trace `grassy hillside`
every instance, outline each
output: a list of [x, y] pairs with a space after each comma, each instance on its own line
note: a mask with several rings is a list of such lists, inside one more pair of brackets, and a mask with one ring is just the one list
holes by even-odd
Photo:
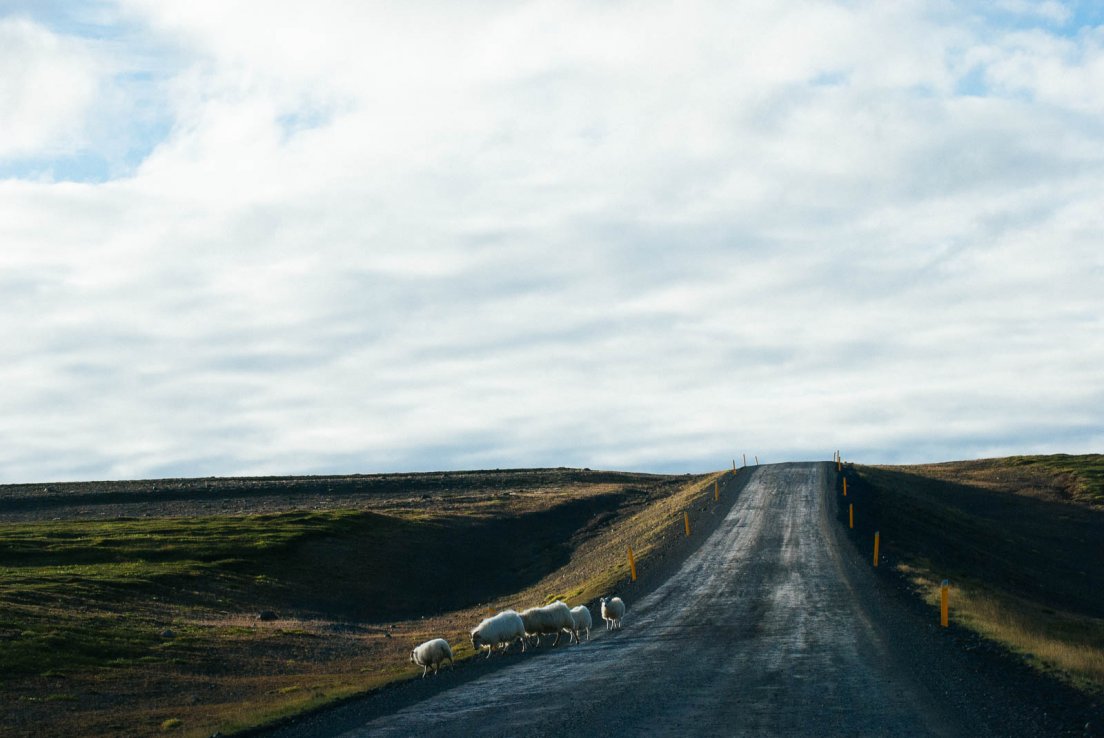
[[[446, 636], [461, 659], [472, 655], [466, 632], [488, 612], [564, 598], [576, 605], [625, 584], [624, 545], [633, 544], [642, 570], [681, 534], [681, 511], [712, 499], [712, 475], [696, 477], [536, 471], [495, 473], [441, 481], [431, 490], [422, 479], [407, 487], [383, 479], [375, 496], [357, 479], [356, 509], [287, 509], [286, 495], [273, 503], [277, 513], [187, 515], [185, 483], [162, 500], [170, 514], [157, 514], [155, 485], [127, 484], [125, 494], [77, 486], [60, 494], [8, 489], [9, 509], [44, 510], [36, 519], [0, 521], [0, 705], [10, 718], [0, 723], [0, 735], [73, 734], [85, 735], [224, 734], [421, 673], [406, 661], [410, 648], [428, 637]], [[298, 502], [301, 508], [327, 508], [341, 492], [331, 484]], [[109, 517], [137, 499], [147, 517]], [[200, 490], [197, 505], [204, 511], [210, 497]], [[273, 610], [276, 620], [258, 620], [261, 610]], [[79, 503], [67, 516], [66, 497]]]
[[919, 475], [991, 490], [1055, 501], [1070, 501], [1099, 506], [1104, 505], [1104, 454], [1077, 455], [1057, 454], [1045, 456], [1021, 456], [909, 466], [900, 469]]
[[870, 552], [874, 530], [880, 531], [883, 566], [905, 574], [931, 603], [937, 602], [938, 584], [944, 577], [952, 581], [951, 611], [956, 621], [1009, 646], [1040, 668], [1054, 671], [1086, 690], [1104, 690], [1104, 561], [1103, 456], [1023, 457], [905, 467], [851, 467], [846, 470], [850, 503], [855, 504], [855, 542], [866, 552]]

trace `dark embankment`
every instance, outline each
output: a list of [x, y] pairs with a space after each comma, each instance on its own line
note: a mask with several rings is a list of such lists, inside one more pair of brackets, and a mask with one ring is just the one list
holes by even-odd
[[951, 610], [955, 622], [997, 642], [1042, 670], [1051, 672], [1092, 694], [1104, 689], [1104, 526], [1104, 509], [1081, 501], [1097, 498], [1093, 479], [1076, 477], [1077, 457], [1064, 457], [1052, 463], [1016, 459], [911, 467], [847, 467], [848, 499], [840, 498], [840, 525], [847, 526], [848, 504], [854, 504], [855, 526], [851, 540], [869, 557], [875, 531], [881, 532], [881, 574], [900, 577], [923, 598], [934, 605], [940, 580], [947, 579], [952, 583]]

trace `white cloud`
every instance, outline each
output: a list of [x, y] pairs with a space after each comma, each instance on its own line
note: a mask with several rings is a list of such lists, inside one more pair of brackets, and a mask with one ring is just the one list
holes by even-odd
[[1015, 15], [1037, 17], [1054, 23], [1063, 24], [1069, 21], [1072, 16], [1071, 10], [1065, 3], [1054, 0], [1000, 0], [992, 4], [994, 8]]
[[1085, 30], [1073, 37], [1057, 37], [1038, 31], [1025, 31], [1006, 38], [986, 69], [986, 78], [999, 90], [1027, 96], [1041, 104], [1097, 117], [1104, 113], [1104, 26]]
[[[248, 472], [259, 473], [560, 464], [658, 469], [717, 468], [744, 448], [765, 458], [865, 453], [870, 461], [971, 456], [991, 449], [1085, 451], [1098, 440], [1104, 263], [1096, 246], [1104, 197], [1098, 100], [1075, 94], [1067, 78], [1093, 88], [1100, 40], [1091, 29], [1071, 36], [985, 25], [942, 4], [813, 2], [679, 5], [344, 3], [161, 3], [127, 0], [119, 16], [175, 51], [171, 78], [151, 88], [173, 125], [128, 176], [99, 184], [0, 182], [0, 328], [10, 349], [0, 372], [1, 428], [12, 441], [0, 454], [0, 478], [10, 480]], [[75, 41], [55, 62], [75, 65], [86, 51]], [[960, 95], [964, 78], [978, 73], [986, 86]], [[87, 122], [52, 140], [82, 140]], [[104, 119], [76, 95], [62, 102]], [[143, 56], [113, 51], [130, 66]]]
[[61, 36], [27, 19], [0, 17], [0, 159], [72, 151], [85, 143], [84, 126], [86, 117], [95, 100], [105, 68], [103, 62], [80, 40]]

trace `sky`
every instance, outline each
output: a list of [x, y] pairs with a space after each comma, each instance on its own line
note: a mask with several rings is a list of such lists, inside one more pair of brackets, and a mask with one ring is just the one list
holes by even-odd
[[1099, 2], [786, 0], [619, 2], [132, 0], [0, 0], [0, 483], [228, 475], [312, 474], [560, 466], [684, 473], [716, 470], [743, 461], [830, 459], [897, 463], [1104, 450], [1104, 11]]

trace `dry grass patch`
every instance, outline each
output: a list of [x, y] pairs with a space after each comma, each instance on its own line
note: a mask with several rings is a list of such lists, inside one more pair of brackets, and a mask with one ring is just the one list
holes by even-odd
[[[1104, 620], [1054, 609], [971, 582], [951, 583], [948, 597], [950, 616], [953, 621], [1005, 646], [1024, 657], [1036, 667], [1059, 676], [1080, 689], [1104, 693]], [[926, 602], [934, 608], [939, 606], [941, 594], [941, 580], [937, 580], [930, 570], [902, 564], [896, 567], [911, 580]]]

